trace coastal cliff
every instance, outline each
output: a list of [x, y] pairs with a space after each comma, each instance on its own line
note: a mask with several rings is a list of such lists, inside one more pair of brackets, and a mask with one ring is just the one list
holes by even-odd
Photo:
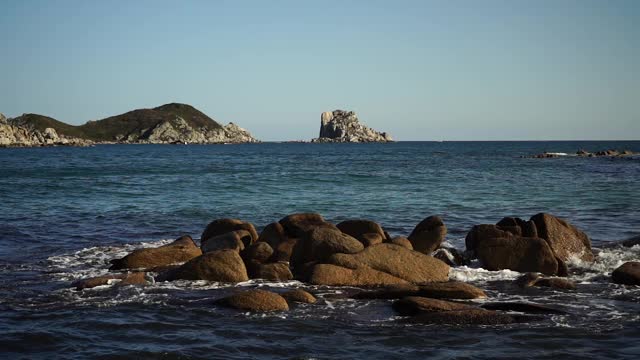
[[356, 113], [352, 111], [335, 110], [331, 112], [325, 112], [321, 114], [321, 124], [319, 138], [313, 139], [312, 142], [389, 142], [393, 141], [390, 135], [385, 132], [379, 132], [368, 127], [360, 123]]
[[83, 125], [77, 126], [70, 125], [45, 116], [34, 114], [27, 114], [11, 119], [3, 119], [0, 123], [0, 145], [5, 146], [89, 145], [95, 143], [122, 143], [126, 144], [137, 143], [160, 144], [188, 143], [201, 144], [234, 143], [248, 143], [259, 142], [248, 131], [233, 123], [223, 126], [195, 108], [185, 104], [172, 103], [151, 109], [139, 109], [97, 121], [90, 121]]

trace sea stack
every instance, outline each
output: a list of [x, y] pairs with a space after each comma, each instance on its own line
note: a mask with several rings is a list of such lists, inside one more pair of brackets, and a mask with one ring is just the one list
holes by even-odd
[[312, 142], [389, 142], [393, 141], [390, 135], [384, 132], [379, 132], [367, 127], [359, 122], [357, 115], [353, 111], [335, 110], [331, 112], [323, 112], [321, 115], [321, 124], [319, 138], [313, 139]]

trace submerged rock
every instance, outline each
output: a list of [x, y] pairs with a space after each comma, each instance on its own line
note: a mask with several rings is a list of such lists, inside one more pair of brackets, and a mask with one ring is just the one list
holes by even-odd
[[112, 265], [109, 270], [134, 269], [149, 269], [166, 266], [178, 263], [182, 263], [190, 260], [198, 256], [202, 255], [202, 251], [197, 246], [190, 236], [183, 236], [169, 244], [155, 248], [148, 248], [138, 249], [120, 259], [111, 260]]
[[493, 302], [487, 303], [481, 305], [482, 308], [490, 310], [511, 311], [527, 313], [558, 314], [566, 314], [566, 312], [561, 310], [556, 309], [552, 307], [547, 306], [538, 304], [521, 302]]
[[312, 142], [389, 142], [393, 141], [390, 135], [383, 132], [381, 133], [367, 127], [360, 123], [356, 114], [352, 111], [336, 110], [332, 112], [325, 112], [321, 114], [321, 125], [319, 138], [313, 139]]
[[313, 304], [317, 302], [317, 298], [310, 293], [304, 290], [300, 289], [294, 289], [281, 294], [282, 297], [286, 299], [289, 303], [293, 302]]
[[612, 278], [613, 282], [620, 284], [629, 285], [640, 285], [640, 262], [631, 261], [633, 262], [627, 262], [615, 269], [612, 273]]
[[276, 293], [268, 291], [255, 289], [257, 290], [251, 290], [239, 292], [228, 297], [217, 300], [214, 304], [232, 308], [239, 310], [260, 312], [281, 311], [290, 310], [287, 301], [280, 295]]
[[97, 287], [98, 286], [108, 285], [114, 282], [119, 286], [134, 285], [145, 285], [151, 282], [152, 278], [149, 278], [145, 272], [132, 272], [134, 273], [118, 274], [111, 274], [79, 280], [73, 283], [72, 286], [76, 288], [76, 290], [80, 290]]
[[412, 316], [420, 313], [445, 311], [474, 309], [475, 307], [469, 305], [447, 301], [424, 297], [413, 296], [409, 296], [396, 301], [392, 305], [393, 309], [401, 315], [404, 316]]
[[521, 322], [526, 322], [532, 320], [538, 320], [529, 317], [519, 316], [515, 316], [494, 311], [478, 308], [465, 309], [436, 312], [422, 312], [410, 318], [410, 321], [423, 324], [452, 325], [496, 325], [509, 324]]

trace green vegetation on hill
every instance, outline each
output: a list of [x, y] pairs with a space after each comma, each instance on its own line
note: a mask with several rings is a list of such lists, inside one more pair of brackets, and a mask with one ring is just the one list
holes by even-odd
[[42, 131], [47, 128], [54, 128], [59, 135], [65, 135], [97, 141], [115, 141], [122, 137], [126, 137], [131, 134], [138, 135], [151, 129], [164, 122], [173, 120], [177, 117], [181, 117], [193, 128], [213, 130], [223, 128], [220, 124], [193, 107], [185, 104], [171, 103], [151, 109], [138, 109], [122, 114], [95, 121], [90, 121], [83, 125], [77, 126], [70, 125], [46, 116], [34, 114], [26, 114], [11, 120], [14, 124], [33, 128]]

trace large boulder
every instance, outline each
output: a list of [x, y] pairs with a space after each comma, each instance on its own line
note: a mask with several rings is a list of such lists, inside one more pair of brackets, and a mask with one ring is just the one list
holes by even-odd
[[111, 260], [112, 265], [109, 270], [134, 269], [150, 269], [188, 261], [198, 256], [202, 255], [202, 251], [197, 246], [190, 236], [183, 236], [171, 243], [155, 248], [148, 248], [138, 249], [120, 259]]
[[513, 237], [517, 235], [510, 231], [497, 225], [487, 224], [474, 225], [467, 235], [465, 239], [465, 245], [467, 250], [474, 252], [478, 244], [484, 242], [482, 241], [498, 238], [509, 238]]
[[414, 229], [408, 238], [410, 240], [414, 250], [421, 252], [425, 254], [429, 255], [439, 247], [446, 237], [447, 229], [441, 218], [437, 216], [430, 216], [419, 223]]
[[365, 266], [378, 271], [386, 273], [409, 282], [418, 284], [422, 283], [447, 281], [450, 267], [441, 261], [432, 257], [416, 251], [413, 251], [398, 245], [387, 243], [366, 247], [363, 251], [353, 254], [337, 254], [329, 258], [328, 263], [349, 268], [358, 268], [364, 265]]
[[249, 244], [244, 244], [247, 246], [258, 240], [258, 235], [253, 224], [237, 219], [224, 218], [214, 220], [208, 224], [201, 236], [201, 246], [204, 246], [209, 239], [226, 233], [238, 230], [247, 230], [251, 236], [251, 240]]
[[378, 223], [368, 220], [347, 220], [336, 224], [337, 228], [344, 233], [359, 240], [366, 246], [373, 245], [371, 239], [371, 238], [375, 238], [375, 234], [379, 235], [380, 241], [375, 241], [376, 243], [381, 242], [386, 238], [384, 230]]
[[317, 264], [312, 267], [308, 280], [312, 284], [318, 285], [341, 286], [350, 286], [373, 287], [397, 284], [406, 284], [407, 281], [391, 275], [387, 273], [375, 270], [367, 266], [361, 266], [355, 269], [329, 264]]
[[204, 253], [220, 250], [229, 249], [239, 252], [243, 251], [245, 247], [250, 245], [252, 241], [252, 236], [250, 232], [245, 230], [237, 230], [229, 232], [223, 234], [211, 237], [205, 242], [202, 243], [201, 248]]
[[169, 276], [168, 280], [175, 280], [179, 279], [190, 280], [205, 280], [221, 282], [242, 282], [248, 280], [247, 270], [243, 261], [238, 252], [234, 250], [226, 249], [228, 250], [220, 250], [206, 253], [186, 263], [176, 270]]
[[420, 313], [446, 311], [470, 309], [474, 308], [473, 306], [447, 301], [424, 297], [410, 296], [411, 297], [406, 297], [396, 301], [392, 305], [393, 309], [403, 316], [412, 316]]
[[251, 290], [239, 292], [230, 296], [215, 301], [216, 306], [217, 305], [233, 308], [238, 310], [259, 312], [282, 311], [290, 310], [287, 301], [280, 295], [276, 293], [268, 291], [255, 289], [257, 290]]
[[506, 237], [504, 238], [489, 238], [482, 241], [477, 244], [475, 250], [476, 254], [482, 265], [485, 269], [494, 271], [497, 270], [508, 269], [520, 272], [540, 272], [547, 275], [554, 275], [558, 273], [558, 262], [553, 251], [547, 242], [543, 239], [535, 238]]
[[326, 227], [316, 227], [311, 230], [296, 244], [291, 261], [294, 267], [305, 263], [314, 261], [319, 262], [324, 262], [332, 255], [337, 253], [352, 254], [362, 251], [364, 247], [362, 243], [356, 239], [338, 230]]
[[620, 284], [629, 285], [640, 285], [640, 262], [627, 262], [615, 269], [612, 273], [612, 278], [613, 282]]
[[591, 248], [591, 243], [589, 238], [586, 234], [564, 220], [549, 214], [544, 213], [540, 213], [531, 217], [531, 221], [535, 223], [539, 237], [547, 241], [555, 253], [557, 257], [566, 262], [572, 257], [576, 257], [583, 261], [592, 262], [594, 258]]

